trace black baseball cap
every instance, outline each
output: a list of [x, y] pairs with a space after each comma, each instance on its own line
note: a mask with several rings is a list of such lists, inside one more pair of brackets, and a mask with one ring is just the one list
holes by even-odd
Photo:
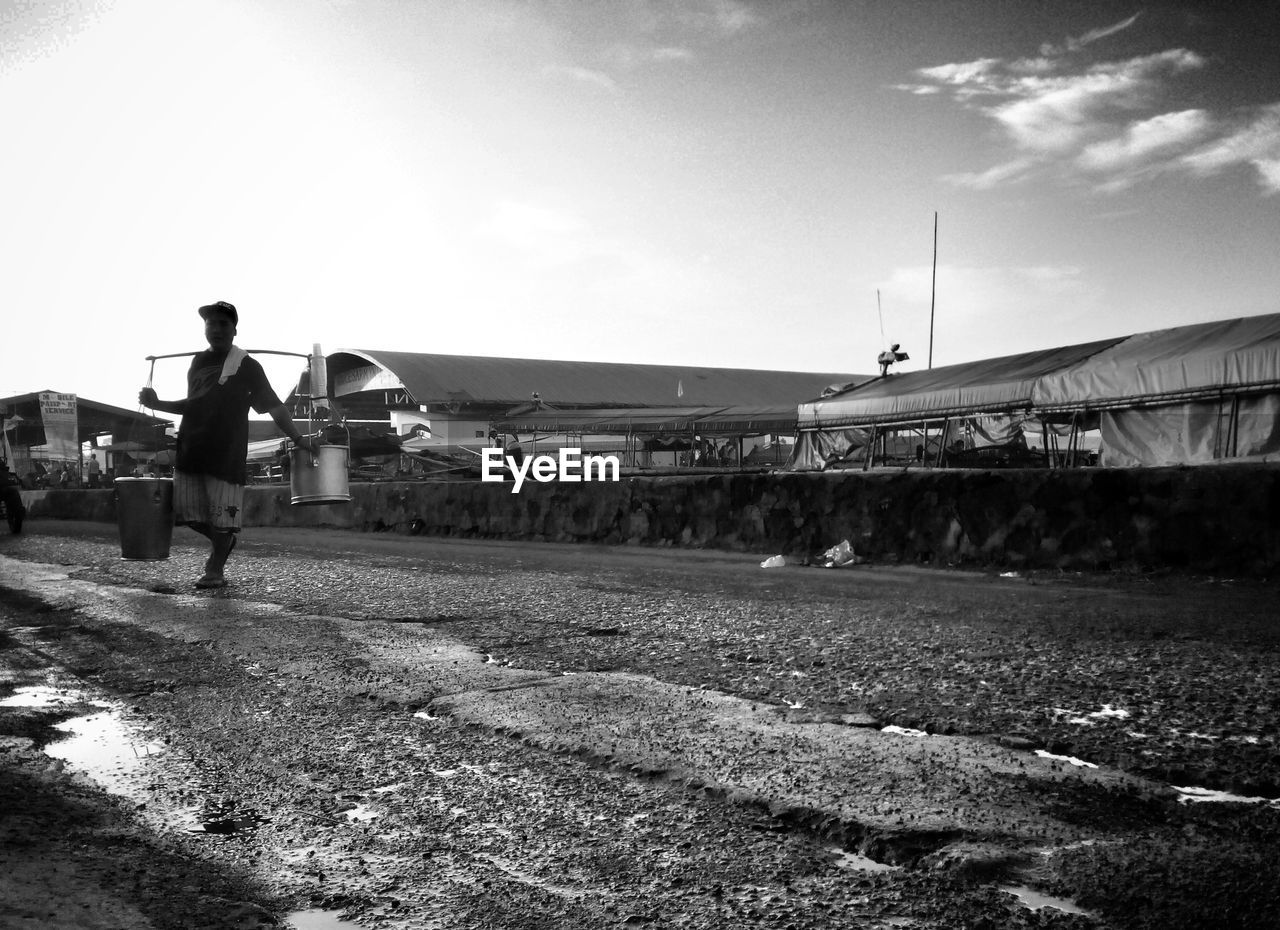
[[225, 301], [217, 301], [217, 302], [199, 307], [198, 311], [201, 317], [207, 320], [210, 314], [215, 312], [224, 314], [229, 317], [234, 325], [238, 326], [238, 313], [234, 305]]

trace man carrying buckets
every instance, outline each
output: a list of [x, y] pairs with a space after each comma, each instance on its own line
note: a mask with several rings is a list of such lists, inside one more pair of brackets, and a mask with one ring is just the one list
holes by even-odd
[[234, 343], [238, 325], [238, 312], [232, 304], [222, 301], [199, 307], [210, 349], [196, 354], [187, 373], [188, 395], [184, 400], [161, 401], [150, 386], [139, 391], [139, 402], [150, 408], [183, 416], [178, 434], [174, 479], [175, 525], [186, 525], [210, 539], [211, 553], [196, 588], [225, 588], [224, 567], [240, 528], [246, 473], [249, 408], [268, 415], [294, 443], [313, 452], [313, 441], [296, 430], [289, 412], [270, 385], [260, 364]]

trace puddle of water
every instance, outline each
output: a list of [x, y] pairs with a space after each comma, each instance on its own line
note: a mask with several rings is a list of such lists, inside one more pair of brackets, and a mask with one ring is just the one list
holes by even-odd
[[922, 730], [902, 727], [895, 725], [890, 725], [882, 728], [881, 732], [920, 737], [928, 736], [927, 732]]
[[834, 863], [837, 868], [854, 871], [871, 872], [896, 871], [901, 867], [876, 861], [858, 853], [846, 851], [837, 847], [832, 847], [835, 857]]
[[56, 725], [56, 729], [69, 733], [70, 737], [45, 746], [46, 755], [63, 760], [71, 768], [87, 775], [112, 792], [128, 795], [132, 784], [132, 777], [148, 757], [164, 752], [164, 745], [139, 740], [135, 731], [124, 723], [115, 709], [71, 719]]
[[356, 806], [345, 811], [344, 814], [349, 821], [356, 822], [365, 822], [373, 820], [380, 816], [379, 812], [372, 810], [367, 804], [356, 804]]
[[1081, 714], [1077, 711], [1054, 706], [1051, 710], [1055, 717], [1065, 718], [1066, 722], [1077, 725], [1094, 726], [1099, 720], [1110, 719], [1122, 720], [1131, 717], [1131, 712], [1110, 704], [1103, 704], [1101, 709], [1087, 714]]
[[1101, 710], [1090, 713], [1088, 717], [1097, 719], [1106, 718], [1124, 719], [1131, 716], [1130, 712], [1121, 708], [1118, 708], [1110, 704], [1103, 704]]
[[[44, 708], [77, 704], [82, 702], [80, 696], [74, 692], [45, 686], [20, 687], [10, 696], [0, 700], [0, 707]], [[110, 706], [95, 701], [94, 706]]]
[[1280, 799], [1275, 799], [1260, 797], [1247, 797], [1233, 794], [1228, 792], [1191, 786], [1191, 787], [1170, 786], [1179, 794], [1178, 801], [1185, 804], [1207, 802], [1261, 804], [1269, 804], [1275, 806], [1280, 806]]
[[339, 918], [337, 912], [320, 909], [308, 909], [308, 910], [293, 912], [285, 916], [286, 925], [297, 930], [358, 930], [359, 926], [357, 923]]
[[1031, 910], [1036, 911], [1046, 908], [1052, 908], [1066, 913], [1091, 917], [1095, 916], [1070, 900], [1047, 895], [1025, 886], [999, 886], [1000, 890], [1017, 897], [1022, 905]]
[[1072, 756], [1058, 755], [1050, 753], [1046, 750], [1036, 750], [1035, 753], [1038, 757], [1050, 760], [1065, 762], [1077, 767], [1098, 768], [1097, 764], [1091, 763]]

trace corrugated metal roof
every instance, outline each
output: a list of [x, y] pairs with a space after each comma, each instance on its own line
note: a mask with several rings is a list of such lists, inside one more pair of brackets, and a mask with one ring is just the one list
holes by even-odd
[[[107, 404], [77, 395], [78, 432], [83, 439], [97, 432], [122, 432], [132, 428], [143, 430], [159, 429], [170, 426], [174, 421]], [[8, 397], [0, 399], [0, 411], [12, 408], [20, 412], [26, 410], [30, 413], [29, 419], [39, 419], [39, 394], [44, 393], [61, 393], [50, 390], [46, 390]]]
[[798, 413], [798, 428], [830, 428], [879, 422], [887, 423], [981, 412], [993, 412], [1030, 408], [1033, 386], [1041, 376], [1073, 365], [1122, 341], [1120, 337], [1087, 343], [892, 375], [874, 380], [843, 393], [801, 404]]
[[455, 402], [512, 406], [529, 401], [534, 392], [550, 406], [641, 407], [672, 405], [704, 406], [793, 404], [818, 394], [826, 387], [868, 377], [845, 373], [824, 373], [490, 357], [411, 353], [393, 351], [342, 349], [327, 356], [331, 381], [355, 368], [372, 363], [394, 374], [419, 404]]

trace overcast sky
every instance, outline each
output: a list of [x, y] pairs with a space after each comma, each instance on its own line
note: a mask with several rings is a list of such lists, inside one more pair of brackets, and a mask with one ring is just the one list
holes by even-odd
[[[0, 396], [50, 388], [132, 408], [148, 370], [144, 356], [203, 347], [198, 305], [222, 298], [240, 307], [240, 345], [299, 352], [345, 348], [864, 373], [887, 342], [901, 342], [914, 369], [928, 365], [934, 213], [939, 217], [934, 366], [1194, 322], [1280, 311], [1280, 3], [959, 2], [676, 0], [110, 0], [0, 3], [0, 304], [4, 309]], [[162, 396], [181, 396], [185, 364], [159, 362], [155, 382]], [[267, 366], [282, 395], [297, 375], [293, 361]]]

